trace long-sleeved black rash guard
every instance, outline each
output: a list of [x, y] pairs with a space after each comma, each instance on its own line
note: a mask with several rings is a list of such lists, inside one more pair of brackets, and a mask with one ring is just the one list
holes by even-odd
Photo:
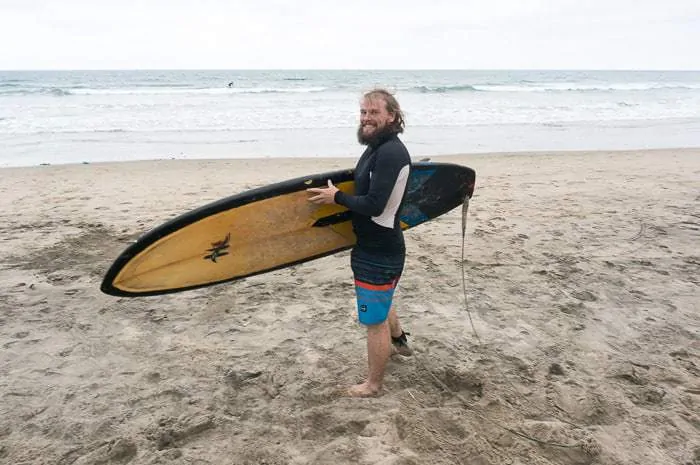
[[405, 193], [411, 165], [410, 156], [405, 146], [395, 134], [373, 146], [369, 146], [359, 159], [354, 172], [355, 193], [351, 196], [339, 190], [335, 195], [335, 202], [346, 207], [353, 212], [352, 219], [353, 229], [357, 238], [357, 247], [367, 252], [382, 255], [405, 255], [405, 245], [402, 231], [400, 225], [399, 214]]

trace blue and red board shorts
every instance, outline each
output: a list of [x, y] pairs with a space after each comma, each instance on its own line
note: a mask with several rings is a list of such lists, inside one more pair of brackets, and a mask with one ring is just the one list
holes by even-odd
[[354, 276], [359, 322], [365, 325], [375, 325], [384, 322], [387, 318], [392, 304], [393, 296], [403, 270], [405, 259], [405, 255], [386, 256], [369, 253], [356, 247], [351, 252], [351, 266]]

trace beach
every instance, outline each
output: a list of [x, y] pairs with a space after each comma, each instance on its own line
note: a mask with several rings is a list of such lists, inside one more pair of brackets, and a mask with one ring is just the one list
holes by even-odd
[[395, 302], [416, 353], [414, 357], [394, 357], [388, 366], [384, 390], [378, 398], [356, 399], [342, 395], [343, 388], [362, 380], [366, 373], [365, 333], [357, 321], [348, 252], [234, 282], [187, 292], [143, 298], [117, 298], [100, 293], [101, 278], [118, 254], [141, 234], [186, 211], [227, 196], [286, 179], [354, 166], [352, 158], [299, 158], [164, 160], [0, 168], [0, 462], [10, 464], [383, 464], [529, 464], [700, 464], [700, 251], [700, 149], [467, 154], [432, 156], [432, 160], [463, 164], [477, 170], [476, 192], [470, 203], [462, 262], [462, 213], [460, 208], [406, 232], [407, 262]]

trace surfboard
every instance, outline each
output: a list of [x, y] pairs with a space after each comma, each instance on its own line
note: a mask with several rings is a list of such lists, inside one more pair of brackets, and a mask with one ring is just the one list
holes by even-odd
[[[297, 178], [236, 194], [185, 213], [143, 234], [117, 257], [106, 273], [100, 288], [108, 295], [133, 297], [157, 295], [189, 290], [236, 280], [298, 264], [349, 249], [354, 245], [356, 239], [352, 230], [350, 211], [339, 205], [317, 205], [308, 201], [307, 188], [326, 186], [328, 178], [342, 191], [352, 194], [354, 190], [353, 173], [352, 169], [323, 173]], [[464, 166], [448, 163], [417, 162], [413, 164], [408, 183], [406, 197], [400, 214], [401, 228], [410, 229], [450, 211], [472, 196], [475, 183], [475, 170]]]

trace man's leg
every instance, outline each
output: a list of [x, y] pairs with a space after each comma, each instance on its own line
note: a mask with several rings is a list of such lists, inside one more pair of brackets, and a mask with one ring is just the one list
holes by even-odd
[[375, 396], [381, 389], [387, 362], [392, 352], [390, 338], [390, 326], [388, 321], [383, 322], [375, 325], [367, 325], [367, 332], [368, 366], [368, 378], [364, 383], [353, 386], [349, 389], [348, 394], [357, 397]]
[[403, 257], [390, 258], [368, 254], [356, 248], [351, 253], [351, 265], [355, 282], [359, 322], [365, 326], [367, 331], [368, 367], [367, 379], [364, 383], [350, 387], [348, 394], [352, 396], [370, 396], [378, 394], [381, 389], [387, 362], [392, 353], [392, 330], [397, 328], [402, 335], [396, 312], [390, 317], [393, 295], [400, 277], [403, 265]]
[[398, 316], [393, 306], [392, 307], [388, 316], [388, 320], [390, 327], [391, 338], [396, 338], [400, 337], [403, 332], [399, 320]]
[[398, 354], [404, 356], [411, 356], [413, 353], [407, 342], [405, 334], [402, 328], [397, 314], [393, 306], [392, 307], [388, 316], [388, 320], [390, 329], [390, 333], [392, 340], [392, 354]]

